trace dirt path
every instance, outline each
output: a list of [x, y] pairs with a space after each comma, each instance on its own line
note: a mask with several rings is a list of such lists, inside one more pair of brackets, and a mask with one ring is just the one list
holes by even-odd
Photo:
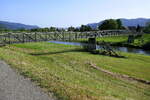
[[5, 63], [6, 62], [0, 61], [0, 100], [57, 100], [52, 97], [53, 96], [48, 96], [46, 93], [42, 92], [40, 88], [36, 86], [32, 83], [31, 82], [30, 80], [26, 79], [18, 74], [13, 70], [10, 67], [10, 66]]
[[114, 73], [99, 67], [94, 64], [90, 62], [89, 64], [88, 62], [89, 65], [95, 69], [96, 69], [107, 74], [117, 78], [125, 79], [135, 81], [149, 85], [150, 85], [150, 81], [145, 80], [137, 78], [131, 77], [127, 75], [125, 75]]

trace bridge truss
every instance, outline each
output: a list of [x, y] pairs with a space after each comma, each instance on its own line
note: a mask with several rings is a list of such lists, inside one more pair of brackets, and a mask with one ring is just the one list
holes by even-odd
[[1, 33], [0, 36], [0, 43], [8, 44], [19, 43], [33, 42], [46, 41], [70, 41], [74, 40], [83, 39], [94, 37], [100, 37], [113, 36], [124, 35], [128, 35], [132, 32], [130, 32], [126, 30], [104, 30], [104, 31], [88, 32], [37, 32], [27, 33], [23, 32], [17, 33]]

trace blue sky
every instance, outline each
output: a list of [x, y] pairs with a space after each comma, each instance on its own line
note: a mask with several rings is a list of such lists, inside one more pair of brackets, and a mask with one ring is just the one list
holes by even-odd
[[81, 24], [85, 24], [89, 23], [98, 22], [105, 19], [114, 18], [137, 18], [139, 17], [150, 18], [150, 0], [0, 0], [0, 20], [5, 21], [17, 22], [27, 24], [33, 25], [37, 25], [41, 27], [47, 27], [54, 26], [61, 27], [76, 26], [80, 26]]

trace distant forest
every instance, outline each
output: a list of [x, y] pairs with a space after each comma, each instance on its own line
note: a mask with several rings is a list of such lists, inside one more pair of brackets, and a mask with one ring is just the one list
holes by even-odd
[[130, 27], [123, 26], [122, 21], [119, 19], [107, 19], [109, 20], [105, 20], [100, 24], [98, 25], [96, 29], [94, 29], [89, 25], [82, 25], [79, 27], [73, 27], [73, 26], [66, 28], [48, 27], [50, 28], [46, 27], [47, 28], [38, 28], [38, 27], [31, 29], [26, 29], [22, 28], [18, 29], [12, 29], [14, 30], [6, 28], [5, 25], [1, 24], [0, 25], [0, 32], [63, 32], [67, 31], [78, 32], [96, 31], [103, 30], [128, 30], [140, 32], [150, 33], [150, 22], [147, 22], [145, 27], [144, 25], [144, 27], [139, 25], [135, 26], [128, 26]]

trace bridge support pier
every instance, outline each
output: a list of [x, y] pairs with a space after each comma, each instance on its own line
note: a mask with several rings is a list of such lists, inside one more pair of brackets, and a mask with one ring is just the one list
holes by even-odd
[[91, 51], [96, 50], [96, 38], [89, 38], [88, 41], [88, 51]]

